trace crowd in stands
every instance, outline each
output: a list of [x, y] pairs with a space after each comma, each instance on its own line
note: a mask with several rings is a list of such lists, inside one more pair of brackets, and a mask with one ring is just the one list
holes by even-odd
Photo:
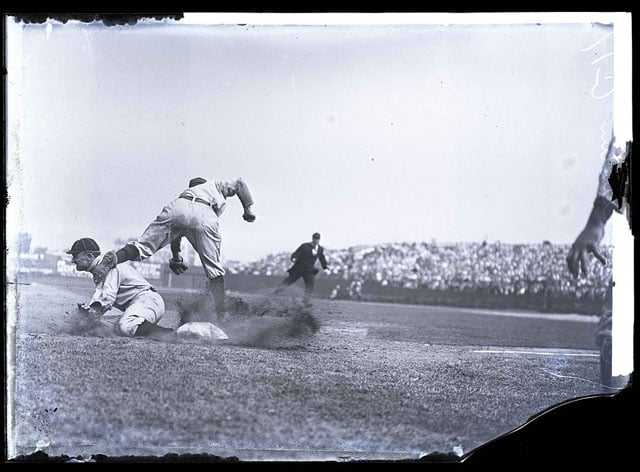
[[[332, 299], [342, 299], [415, 303], [533, 309], [562, 312], [597, 313], [612, 276], [611, 247], [603, 245], [600, 249], [608, 263], [605, 267], [592, 257], [590, 271], [586, 276], [574, 279], [568, 270], [565, 260], [571, 246], [545, 242], [538, 244], [506, 244], [498, 242], [458, 243], [415, 242], [356, 246], [343, 249], [325, 248], [331, 272], [328, 276], [322, 273], [324, 295]], [[19, 266], [22, 277], [57, 275], [68, 276], [82, 276], [70, 262], [67, 254], [48, 254], [44, 251], [20, 253]], [[231, 274], [284, 278], [291, 264], [289, 252], [281, 252], [252, 262], [224, 261], [224, 268]], [[171, 253], [165, 247], [145, 263], [139, 263], [146, 276], [162, 283], [175, 284], [179, 278], [172, 277], [166, 265]], [[184, 244], [183, 258], [195, 269], [189, 272], [200, 281], [201, 273], [195, 267], [200, 266], [197, 256], [189, 244]], [[185, 287], [194, 282], [182, 277], [179, 282]], [[158, 281], [168, 272], [169, 279], [162, 282]], [[235, 283], [247, 287], [247, 280]]]
[[[332, 277], [349, 283], [353, 281], [378, 283], [382, 286], [394, 286], [406, 288], [428, 288], [432, 290], [475, 291], [509, 295], [539, 294], [596, 298], [602, 296], [607, 287], [611, 274], [611, 263], [604, 266], [594, 260], [589, 276], [574, 279], [569, 272], [565, 260], [570, 246], [545, 242], [538, 244], [506, 244], [494, 242], [443, 244], [420, 242], [416, 243], [396, 243], [351, 247], [344, 249], [327, 249], [326, 253], [330, 266]], [[291, 264], [289, 252], [271, 255], [251, 263], [227, 262], [227, 270], [232, 273], [241, 274], [269, 275], [283, 277]], [[611, 247], [604, 247], [604, 255], [610, 263]]]

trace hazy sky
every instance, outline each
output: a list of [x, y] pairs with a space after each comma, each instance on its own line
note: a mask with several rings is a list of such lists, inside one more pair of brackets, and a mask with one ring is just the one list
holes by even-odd
[[14, 99], [9, 112], [14, 157], [7, 172], [11, 202], [19, 207], [19, 219], [9, 219], [10, 230], [31, 232], [33, 245], [65, 250], [77, 237], [92, 236], [106, 249], [115, 248], [115, 238], [136, 238], [168, 202], [182, 192], [190, 178], [225, 179], [244, 177], [254, 195], [257, 221], [245, 224], [238, 199], [231, 200], [221, 220], [224, 259], [249, 260], [294, 248], [319, 230], [327, 248], [395, 241], [437, 241], [572, 242], [586, 220], [595, 194], [605, 141], [612, 130], [613, 27], [597, 23], [489, 25], [197, 25], [165, 21], [113, 27], [78, 22], [18, 25], [8, 22], [9, 91]]

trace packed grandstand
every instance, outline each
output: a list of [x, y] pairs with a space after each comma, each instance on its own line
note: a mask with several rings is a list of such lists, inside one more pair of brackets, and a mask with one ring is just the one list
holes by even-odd
[[[321, 278], [315, 292], [316, 296], [359, 299], [363, 300], [493, 307], [517, 307], [550, 311], [597, 313], [612, 275], [611, 255], [612, 247], [604, 245], [601, 250], [608, 262], [606, 266], [599, 263], [592, 258], [591, 269], [586, 276], [575, 279], [569, 273], [565, 259], [570, 246], [544, 242], [537, 244], [508, 244], [497, 242], [441, 243], [428, 242], [403, 242], [397, 243], [363, 245], [345, 248], [325, 248], [331, 272]], [[285, 277], [291, 264], [289, 251], [268, 255], [252, 262], [224, 261], [225, 270], [234, 277], [234, 284], [247, 290], [275, 286], [279, 278]], [[76, 271], [66, 254], [34, 253], [20, 253], [18, 272], [24, 276], [69, 277], [79, 277], [88, 275]], [[164, 248], [147, 261], [134, 263], [145, 276], [160, 286], [195, 286], [203, 279], [200, 271], [192, 270], [180, 277], [172, 277], [168, 265], [170, 250]], [[200, 266], [196, 254], [189, 247], [184, 247], [184, 256], [191, 267]]]
[[[604, 266], [595, 261], [588, 276], [574, 279], [569, 272], [565, 260], [570, 246], [545, 242], [538, 244], [506, 244], [495, 242], [438, 244], [422, 242], [358, 246], [341, 249], [326, 249], [332, 276], [343, 281], [356, 280], [378, 283], [382, 286], [396, 286], [406, 288], [427, 288], [433, 290], [482, 291], [506, 295], [545, 292], [551, 294], [574, 295], [578, 298], [586, 297], [596, 298], [602, 295], [606, 289], [611, 275], [611, 263]], [[285, 276], [290, 263], [290, 252], [271, 255], [250, 263], [227, 261], [227, 269], [230, 273], [275, 276]], [[603, 247], [605, 257], [609, 262], [611, 258], [611, 247]]]

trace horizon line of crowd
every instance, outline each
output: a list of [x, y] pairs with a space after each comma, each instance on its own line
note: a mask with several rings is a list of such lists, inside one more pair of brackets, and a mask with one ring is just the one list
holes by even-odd
[[[602, 252], [607, 262], [606, 267], [595, 260], [587, 276], [574, 279], [566, 267], [566, 258], [570, 245], [549, 243], [507, 244], [498, 242], [458, 243], [443, 244], [422, 242], [406, 242], [357, 246], [340, 249], [327, 249], [326, 254], [330, 267], [330, 276], [345, 281], [354, 281], [413, 289], [424, 288], [435, 290], [487, 291], [492, 293], [513, 294], [540, 293], [598, 297], [606, 291], [611, 275], [612, 246], [602, 246]], [[283, 277], [291, 264], [290, 253], [282, 252], [269, 255], [253, 262], [226, 261], [226, 267], [230, 273], [274, 276]]]
[[[603, 245], [600, 249], [607, 262], [604, 266], [594, 259], [588, 274], [575, 279], [568, 270], [565, 260], [571, 246], [567, 244], [556, 244], [547, 241], [540, 243], [509, 244], [498, 242], [462, 242], [456, 243], [408, 242], [362, 245], [336, 249], [325, 248], [330, 273], [322, 276], [333, 278], [339, 283], [412, 289], [471, 291], [510, 295], [539, 294], [597, 298], [604, 295], [612, 275], [612, 246]], [[290, 252], [280, 252], [249, 262], [229, 260], [224, 262], [225, 270], [232, 274], [243, 274], [285, 277], [292, 263]], [[164, 248], [146, 262], [160, 270], [160, 265], [166, 265], [172, 254]], [[197, 255], [188, 247], [183, 255], [188, 264], [196, 267], [200, 265]], [[29, 269], [23, 260], [23, 270]], [[22, 254], [27, 257], [37, 254]]]

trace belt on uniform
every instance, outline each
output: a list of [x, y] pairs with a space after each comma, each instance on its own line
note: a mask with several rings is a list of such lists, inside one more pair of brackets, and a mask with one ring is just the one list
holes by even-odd
[[184, 194], [182, 194], [178, 197], [181, 198], [186, 199], [191, 201], [196, 202], [207, 205], [207, 206], [212, 207], [214, 206], [209, 202], [205, 200], [198, 197], [193, 196]]
[[[115, 303], [113, 303], [113, 307], [114, 307], [121, 311], [126, 311], [130, 303], [129, 301], [126, 305], [122, 305]], [[154, 286], [150, 286], [148, 287], [143, 289], [138, 293], [142, 293], [147, 291], [158, 292], [156, 288]]]

